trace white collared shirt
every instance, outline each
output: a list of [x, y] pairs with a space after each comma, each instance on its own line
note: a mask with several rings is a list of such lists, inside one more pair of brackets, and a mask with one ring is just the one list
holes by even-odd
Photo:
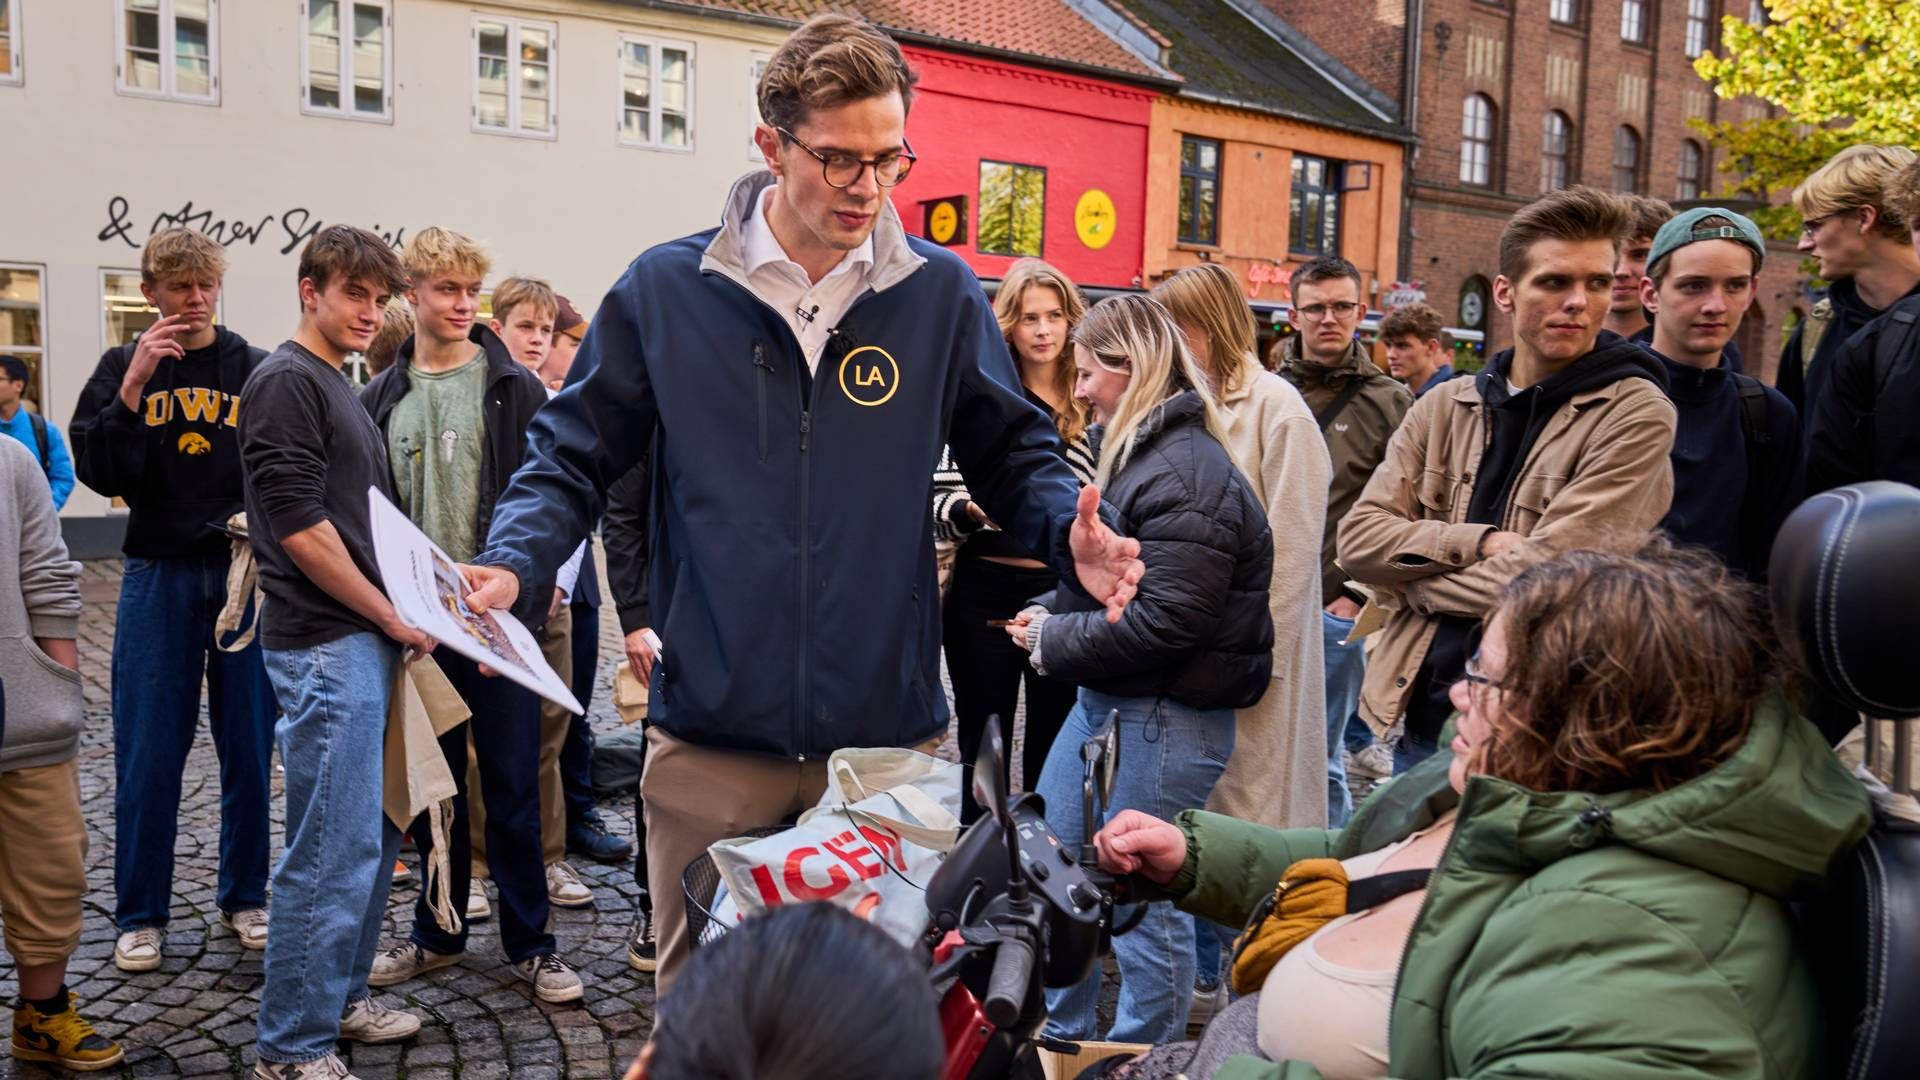
[[874, 249], [871, 235], [848, 254], [816, 284], [810, 281], [804, 269], [788, 258], [767, 220], [767, 208], [778, 186], [768, 187], [751, 214], [742, 224], [744, 267], [747, 281], [754, 293], [783, 317], [797, 338], [811, 370], [816, 370], [830, 333], [858, 297], [868, 288], [874, 261]]

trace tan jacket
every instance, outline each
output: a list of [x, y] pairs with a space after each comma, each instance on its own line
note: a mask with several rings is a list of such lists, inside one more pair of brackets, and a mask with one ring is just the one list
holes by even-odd
[[1332, 473], [1321, 555], [1322, 604], [1339, 596], [1347, 577], [1335, 563], [1336, 526], [1353, 506], [1385, 454], [1389, 440], [1414, 401], [1412, 391], [1373, 364], [1365, 347], [1355, 340], [1339, 364], [1326, 366], [1306, 361], [1299, 356], [1299, 335], [1295, 334], [1281, 342], [1282, 365], [1279, 373], [1297, 388], [1317, 420], [1339, 397], [1352, 379], [1364, 379], [1361, 389], [1323, 428], [1331, 459]]
[[1603, 534], [1654, 529], [1669, 508], [1674, 484], [1669, 459], [1677, 413], [1662, 388], [1643, 378], [1630, 377], [1572, 396], [1550, 418], [1516, 474], [1501, 530], [1521, 533], [1528, 541], [1492, 559], [1479, 559], [1479, 543], [1495, 527], [1465, 522], [1474, 479], [1488, 435], [1476, 378], [1453, 379], [1420, 399], [1390, 443], [1386, 458], [1339, 529], [1339, 560], [1352, 579], [1374, 588], [1374, 603], [1389, 610], [1383, 634], [1370, 655], [1359, 711], [1376, 733], [1385, 735], [1403, 715], [1409, 690], [1433, 640], [1436, 615], [1483, 616], [1511, 578], [1562, 549]]
[[1324, 679], [1321, 620], [1320, 547], [1330, 470], [1329, 456], [1313, 417], [1298, 392], [1279, 376], [1263, 370], [1221, 402], [1230, 419], [1225, 444], [1263, 505], [1274, 541], [1268, 600], [1275, 638], [1270, 682], [1260, 702], [1235, 712], [1235, 750], [1208, 800], [1209, 810], [1275, 828], [1325, 827], [1327, 810]]

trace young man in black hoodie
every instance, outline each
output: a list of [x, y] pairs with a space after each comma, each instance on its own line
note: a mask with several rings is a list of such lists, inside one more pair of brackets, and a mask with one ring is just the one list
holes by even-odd
[[1893, 208], [1887, 196], [1888, 185], [1917, 159], [1906, 147], [1861, 144], [1844, 149], [1793, 191], [1793, 205], [1804, 220], [1798, 250], [1814, 258], [1819, 276], [1831, 282], [1829, 292], [1796, 327], [1782, 351], [1775, 385], [1799, 411], [1804, 431], [1810, 429], [1828, 381], [1833, 357], [1847, 340], [1903, 297], [1920, 294], [1920, 256], [1910, 244], [1910, 222]]
[[[431, 226], [410, 238], [402, 254], [417, 333], [401, 345], [393, 365], [363, 390], [360, 401], [385, 436], [397, 506], [457, 563], [473, 558], [487, 535], [495, 502], [522, 461], [528, 424], [547, 399], [546, 388], [491, 329], [477, 322], [479, 296], [491, 261], [477, 242], [451, 230]], [[579, 1001], [583, 993], [580, 978], [558, 955], [548, 927], [550, 906], [543, 854], [538, 778], [540, 750], [539, 698], [521, 686], [483, 674], [478, 664], [442, 647], [434, 659], [473, 712], [472, 720], [438, 740], [460, 790], [447, 832], [454, 898], [467, 898], [471, 879], [467, 754], [471, 734], [486, 811], [487, 862], [500, 899], [501, 945], [513, 972], [547, 1002]], [[375, 959], [368, 984], [383, 988], [458, 962], [466, 947], [467, 925], [450, 934], [437, 925], [426, 889], [420, 890], [410, 940], [382, 951]], [[410, 831], [425, 860], [433, 838], [424, 814]], [[542, 596], [554, 593], [550, 580], [538, 584]]]
[[1370, 604], [1387, 610], [1384, 635], [1370, 656], [1359, 713], [1383, 739], [1397, 730], [1396, 773], [1433, 754], [1441, 727], [1453, 710], [1446, 697], [1475, 651], [1475, 629], [1509, 580], [1555, 551], [1609, 532], [1651, 529], [1668, 510], [1672, 492], [1671, 450], [1676, 420], [1660, 361], [1642, 347], [1601, 328], [1609, 306], [1618, 246], [1630, 229], [1630, 209], [1617, 195], [1579, 186], [1546, 195], [1516, 214], [1501, 235], [1494, 303], [1514, 319], [1515, 344], [1473, 379], [1455, 379], [1418, 400], [1388, 445], [1387, 455], [1338, 531], [1338, 559], [1345, 572], [1372, 589]]
[[115, 768], [115, 965], [132, 972], [158, 969], [172, 905], [173, 858], [185, 763], [195, 738], [204, 675], [211, 735], [220, 764], [221, 822], [216, 900], [220, 919], [249, 950], [266, 947], [270, 772], [277, 708], [257, 641], [235, 652], [222, 651], [213, 627], [225, 602], [230, 543], [219, 527], [243, 508], [242, 468], [237, 433], [243, 384], [266, 354], [214, 321], [226, 262], [222, 247], [198, 232], [178, 227], [153, 234], [141, 255], [141, 291], [162, 317], [133, 343], [106, 351], [81, 394], [69, 427], [79, 479], [103, 495], [121, 497], [129, 507], [112, 667]]
[[1679, 420], [1672, 454], [1675, 494], [1663, 528], [1680, 542], [1707, 547], [1736, 572], [1752, 580], [1764, 580], [1775, 534], [1800, 498], [1803, 482], [1800, 428], [1794, 407], [1777, 391], [1733, 369], [1724, 353], [1751, 303], [1766, 249], [1761, 232], [1750, 219], [1728, 210], [1708, 207], [1687, 210], [1666, 223], [1653, 239], [1647, 275], [1641, 282], [1641, 301], [1653, 317], [1651, 347], [1665, 365]]

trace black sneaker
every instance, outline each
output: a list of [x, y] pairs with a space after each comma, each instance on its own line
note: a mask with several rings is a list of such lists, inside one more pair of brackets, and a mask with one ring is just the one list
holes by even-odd
[[628, 962], [633, 969], [643, 972], [654, 972], [657, 968], [657, 943], [650, 906], [640, 906], [636, 912], [636, 919], [629, 943]]
[[566, 835], [566, 849], [569, 853], [580, 854], [601, 862], [618, 862], [629, 858], [633, 852], [633, 844], [629, 839], [613, 835], [607, 828], [598, 810], [587, 810], [576, 820], [568, 825]]

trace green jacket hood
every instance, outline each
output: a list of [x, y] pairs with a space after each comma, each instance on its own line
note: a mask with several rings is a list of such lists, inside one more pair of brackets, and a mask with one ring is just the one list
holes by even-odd
[[1741, 749], [1715, 769], [1663, 792], [1627, 791], [1600, 797], [1568, 792], [1538, 793], [1491, 777], [1473, 777], [1461, 801], [1463, 827], [1455, 837], [1459, 856], [1478, 869], [1527, 874], [1602, 843], [1623, 846], [1718, 876], [1781, 900], [1816, 888], [1827, 877], [1831, 864], [1865, 834], [1872, 815], [1863, 787], [1836, 758], [1816, 729], [1776, 697], [1761, 703]]

